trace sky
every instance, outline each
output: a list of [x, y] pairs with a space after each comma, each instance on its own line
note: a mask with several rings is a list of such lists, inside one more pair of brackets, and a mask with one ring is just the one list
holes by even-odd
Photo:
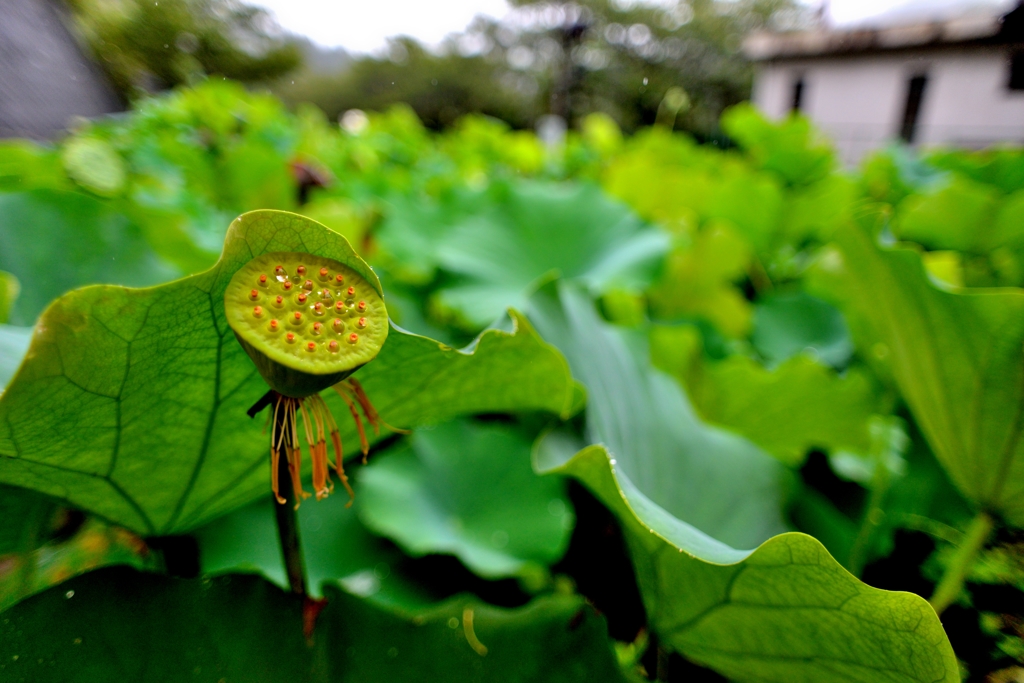
[[[343, 47], [351, 52], [370, 53], [385, 47], [387, 38], [399, 35], [411, 36], [428, 45], [437, 45], [450, 33], [462, 31], [478, 13], [494, 18], [502, 18], [510, 10], [505, 0], [443, 0], [432, 2], [419, 0], [250, 0], [251, 4], [262, 6], [271, 11], [286, 30], [306, 37], [324, 47]], [[877, 15], [908, 5], [918, 8], [944, 7], [962, 0], [850, 0], [830, 0], [830, 15], [836, 24], [858, 23]], [[980, 0], [991, 4], [1000, 0]], [[816, 0], [804, 0], [811, 4], [817, 4]]]

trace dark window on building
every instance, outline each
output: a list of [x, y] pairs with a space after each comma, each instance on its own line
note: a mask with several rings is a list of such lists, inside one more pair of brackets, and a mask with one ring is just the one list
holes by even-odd
[[1024, 90], [1024, 51], [1017, 51], [1010, 56], [1010, 63], [1008, 85], [1008, 89], [1019, 91]]
[[791, 112], [798, 112], [802, 111], [803, 100], [805, 87], [804, 78], [800, 77], [794, 81], [793, 85], [791, 107]]
[[913, 143], [917, 132], [917, 125], [927, 81], [927, 75], [920, 74], [909, 79], [905, 106], [900, 131], [900, 138], [908, 143]]

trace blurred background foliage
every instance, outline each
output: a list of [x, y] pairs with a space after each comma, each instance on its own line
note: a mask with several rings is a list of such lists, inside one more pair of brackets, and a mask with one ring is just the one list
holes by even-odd
[[126, 98], [190, 83], [207, 75], [223, 76], [245, 82], [261, 81], [278, 77], [297, 68], [301, 62], [301, 54], [297, 44], [285, 39], [265, 11], [233, 0], [165, 0], [161, 3], [144, 0], [69, 0], [69, 6], [85, 40], [119, 92]]
[[463, 32], [449, 36], [438, 49], [430, 49], [408, 37], [393, 38], [384, 54], [360, 56], [318, 47], [307, 40], [285, 34], [264, 11], [232, 0], [166, 0], [158, 5], [144, 0], [72, 0], [71, 7], [82, 35], [125, 99], [193, 82], [204, 75], [266, 85], [290, 106], [312, 102], [333, 120], [352, 108], [382, 112], [398, 102], [408, 104], [428, 128], [447, 128], [468, 113], [481, 113], [504, 120], [516, 128], [532, 128], [543, 115], [556, 114], [574, 126], [591, 113], [605, 113], [627, 132], [656, 122], [704, 136], [716, 136], [722, 110], [749, 97], [753, 71], [740, 53], [741, 38], [752, 29], [799, 27], [810, 22], [810, 10], [793, 0], [698, 0], [680, 4], [635, 2], [628, 0], [586, 0], [582, 2], [515, 2], [508, 18], [499, 21], [479, 17]]
[[[931, 429], [911, 368], [880, 322], [877, 302], [858, 300], [858, 276], [886, 282], [889, 255], [857, 247], [852, 233], [903, 245], [899, 262], [923, 263], [919, 281], [930, 293], [1024, 287], [1024, 153], [1016, 149], [915, 153], [896, 147], [874, 154], [857, 170], [841, 170], [829, 145], [800, 117], [769, 123], [747, 104], [726, 109], [720, 125], [730, 142], [722, 149], [672, 129], [712, 132], [720, 111], [743, 97], [748, 72], [733, 59], [737, 31], [792, 10], [786, 3], [733, 3], [729, 13], [710, 3], [692, 3], [693, 16], [668, 18], [656, 7], [578, 4], [581, 33], [558, 37], [566, 22], [543, 19], [554, 5], [523, 7], [537, 21], [518, 32], [488, 24], [469, 31], [481, 47], [432, 56], [410, 42], [397, 42], [389, 59], [358, 59], [342, 78], [370, 86], [388, 72], [403, 88], [290, 109], [280, 99], [216, 77], [136, 102], [131, 113], [87, 122], [53, 145], [5, 140], [0, 150], [0, 383], [9, 382], [30, 339], [30, 327], [50, 301], [71, 288], [98, 282], [146, 286], [205, 269], [216, 260], [230, 219], [250, 209], [277, 208], [300, 212], [345, 235], [380, 274], [396, 324], [460, 346], [516, 306], [563, 352], [588, 390], [587, 407], [555, 435], [569, 443], [604, 443], [638, 471], [637, 485], [680, 519], [735, 547], [752, 547], [786, 528], [816, 536], [841, 564], [872, 586], [930, 596], [987, 495], [958, 483], [956, 454]], [[617, 522], [584, 487], [531, 469], [531, 448], [553, 427], [550, 417], [528, 413], [472, 416], [380, 444], [366, 468], [354, 468], [357, 502], [349, 511], [340, 497], [301, 506], [300, 517], [311, 578], [367, 599], [367, 623], [388, 624], [380, 605], [398, 606], [410, 618], [466, 590], [495, 605], [535, 610], [522, 628], [542, 628], [546, 614], [572, 614], [577, 591], [604, 614], [627, 675], [717, 677], [674, 654], [660, 662]], [[284, 579], [269, 503], [251, 505], [184, 536], [146, 539], [38, 495], [7, 487], [1, 505], [24, 523], [0, 536], [0, 599], [5, 607], [69, 576], [102, 564], [127, 563], [184, 576], [255, 570], [280, 583]], [[944, 614], [944, 627], [972, 680], [1023, 668], [1021, 540], [1010, 503], [994, 502], [1008, 518], [967, 571], [967, 587]], [[269, 77], [290, 60], [287, 46], [243, 58], [213, 43], [185, 54], [211, 74], [250, 69]], [[131, 88], [146, 71], [170, 85], [190, 81], [189, 70], [155, 73], [145, 60], [149, 38], [140, 35], [137, 53], [119, 63]], [[574, 124], [561, 141], [546, 140], [522, 129], [553, 101]], [[499, 71], [534, 83], [533, 99], [467, 85], [463, 105], [455, 79], [503, 79]], [[204, 13], [188, 11], [181, 20], [202, 46]], [[338, 126], [334, 117], [357, 102], [373, 102], [380, 112], [349, 111]], [[95, 35], [134, 20], [130, 4]], [[665, 104], [671, 86], [683, 87], [689, 104]], [[660, 33], [668, 27], [687, 40], [678, 50]], [[251, 29], [252, 16], [212, 14]], [[444, 602], [442, 625], [462, 609]], [[894, 301], [913, 301], [894, 285], [887, 291]], [[467, 116], [461, 106], [506, 117]], [[302, 97], [302, 75], [286, 97]], [[635, 82], [648, 73], [650, 95]]]

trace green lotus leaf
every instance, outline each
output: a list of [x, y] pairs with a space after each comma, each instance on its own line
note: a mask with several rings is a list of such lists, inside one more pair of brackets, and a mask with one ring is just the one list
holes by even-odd
[[652, 501], [631, 479], [602, 445], [590, 446], [568, 457], [558, 443], [547, 441], [538, 449], [537, 464], [542, 470], [575, 476], [617, 516], [624, 529], [651, 628], [667, 646], [735, 681], [750, 683], [840, 681], [871, 683], [955, 683], [961, 680], [956, 658], [935, 613], [924, 599], [909, 593], [885, 591], [869, 587], [844, 570], [813, 537], [791, 532], [770, 538], [753, 551], [736, 550], [710, 538]]
[[577, 286], [566, 282], [545, 288], [530, 299], [530, 316], [544, 336], [564, 352], [575, 374], [588, 388], [586, 443], [602, 443], [613, 453], [619, 465], [657, 503], [710, 536], [738, 547], [752, 547], [786, 528], [781, 517], [782, 484], [786, 473], [781, 463], [745, 439], [701, 421], [677, 381], [653, 367], [647, 357], [647, 340], [642, 331], [617, 328], [601, 320], [590, 297]]
[[[229, 229], [221, 259], [209, 271], [146, 290], [99, 285], [74, 291], [53, 302], [41, 318], [22, 366], [0, 399], [0, 482], [43, 492], [146, 535], [186, 531], [268, 493], [269, 449], [261, 420], [250, 420], [245, 413], [268, 389], [227, 324], [223, 306], [224, 291], [234, 272], [257, 255], [277, 251], [302, 251], [347, 263], [376, 288], [378, 279], [341, 236], [308, 219], [284, 212], [258, 211], [243, 215]], [[568, 414], [578, 397], [566, 362], [555, 349], [541, 340], [521, 317], [513, 313], [511, 331], [487, 330], [463, 351], [394, 328], [379, 356], [355, 374], [385, 420], [399, 427], [441, 421], [463, 413], [538, 410]], [[350, 453], [357, 442], [351, 420], [339, 420]], [[337, 396], [328, 401], [339, 418], [347, 413]]]
[[[583, 281], [596, 292], [615, 287], [641, 289], [648, 284], [669, 244], [667, 235], [643, 223], [630, 209], [607, 196], [597, 186], [531, 182], [517, 182], [461, 199], [457, 211], [439, 216], [422, 209], [412, 215], [397, 215], [384, 225], [379, 235], [383, 249], [412, 263], [436, 263], [436, 267], [454, 277], [453, 282], [440, 288], [434, 295], [442, 308], [455, 314], [470, 329], [478, 329], [490, 323], [509, 306], [521, 307], [535, 285], [553, 273]], [[425, 213], [424, 220], [415, 218]]]
[[386, 453], [361, 472], [356, 490], [361, 520], [372, 530], [393, 539], [410, 554], [448, 553], [456, 555], [465, 565], [483, 577], [496, 578], [539, 572], [560, 558], [568, 546], [573, 517], [561, 480], [536, 476], [530, 465], [531, 438], [509, 426], [458, 420], [415, 432], [408, 447]]
[[421, 681], [512, 683], [621, 683], [625, 680], [616, 662], [603, 619], [578, 596], [556, 595], [539, 598], [521, 608], [508, 609], [491, 606], [464, 595], [414, 611], [401, 611], [327, 587], [328, 603], [318, 616], [311, 640], [303, 638], [303, 601], [254, 576], [236, 575], [203, 580], [173, 579], [116, 566], [69, 580], [4, 612], [0, 627], [0, 676], [6, 681], [81, 683], [107, 679], [175, 683], [185, 680], [216, 681], [290, 681], [296, 683], [397, 683]]
[[939, 289], [930, 281], [917, 252], [906, 248], [880, 249], [867, 232], [852, 226], [837, 233], [850, 280], [849, 303], [857, 317], [867, 323], [877, 341], [872, 352], [885, 358], [903, 395], [933, 451], [961, 492], [981, 507], [1000, 514], [1015, 526], [1024, 526], [1024, 380], [1024, 291], [1015, 288], [954, 290]]
[[126, 171], [124, 162], [115, 149], [104, 140], [87, 137], [75, 137], [63, 149], [62, 158], [66, 172], [79, 185], [101, 196], [112, 196], [120, 192], [125, 185]]
[[862, 371], [851, 371], [842, 377], [808, 357], [799, 354], [770, 371], [748, 357], [736, 356], [705, 365], [698, 381], [689, 384], [690, 394], [701, 413], [708, 421], [736, 431], [760, 446], [786, 464], [798, 467], [812, 448], [821, 448], [830, 451], [849, 450], [866, 454], [870, 448], [870, 420], [881, 407], [868, 377]]
[[182, 272], [161, 259], [153, 250], [145, 224], [121, 210], [124, 206], [81, 193], [52, 189], [35, 189], [21, 192], [0, 193], [0, 268], [15, 275], [21, 283], [20, 295], [11, 307], [9, 323], [19, 325], [32, 325], [43, 310], [53, 299], [71, 289], [88, 284], [103, 283], [136, 286], [149, 286], [180, 276]]

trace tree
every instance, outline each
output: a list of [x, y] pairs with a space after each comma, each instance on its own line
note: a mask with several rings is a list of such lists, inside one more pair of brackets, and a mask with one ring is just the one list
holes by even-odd
[[628, 130], [657, 121], [707, 135], [715, 131], [722, 109], [749, 97], [752, 70], [739, 51], [743, 35], [757, 28], [794, 26], [806, 16], [794, 0], [669, 0], [662, 2], [627, 0], [599, 0], [559, 1], [513, 0], [514, 10], [505, 21], [477, 18], [465, 32], [451, 37], [435, 55], [408, 38], [393, 43], [389, 55], [356, 59], [349, 73], [333, 78], [307, 79], [306, 86], [279, 90], [287, 100], [311, 100], [333, 115], [348, 107], [379, 109], [398, 101], [409, 103], [429, 125], [445, 125], [462, 114], [477, 111], [501, 117], [516, 126], [530, 126], [541, 114], [554, 113], [573, 122], [592, 112], [606, 112]]
[[125, 96], [130, 97], [138, 92], [164, 89], [187, 83], [205, 75], [219, 75], [246, 82], [253, 82], [276, 78], [296, 68], [301, 62], [298, 47], [284, 38], [280, 30], [264, 10], [248, 6], [234, 0], [125, 0], [119, 3], [108, 0], [69, 0], [78, 23], [88, 43], [116, 86]]

